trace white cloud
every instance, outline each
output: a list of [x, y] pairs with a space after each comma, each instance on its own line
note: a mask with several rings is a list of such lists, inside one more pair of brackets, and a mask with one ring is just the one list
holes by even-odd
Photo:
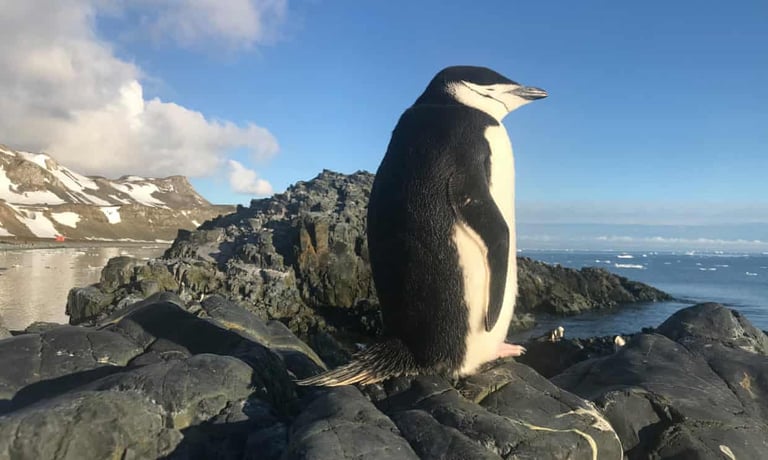
[[[142, 72], [135, 64], [117, 57], [109, 44], [95, 33], [95, 17], [106, 7], [111, 15], [120, 11], [116, 0], [74, 0], [65, 2], [45, 0], [0, 0], [0, 95], [0, 105], [4, 114], [0, 119], [0, 143], [32, 151], [45, 151], [64, 164], [84, 173], [111, 176], [130, 174], [154, 176], [181, 174], [192, 176], [209, 175], [223, 164], [230, 149], [244, 149], [255, 161], [275, 154], [278, 148], [275, 138], [265, 129], [252, 124], [238, 125], [231, 122], [207, 119], [202, 113], [157, 98], [146, 100], [143, 95]], [[236, 2], [188, 1], [169, 2], [164, 14], [199, 14], [191, 30], [205, 29], [203, 10], [211, 20], [211, 34], [229, 33], [227, 40], [241, 39], [247, 44], [255, 43], [263, 37], [250, 13], [237, 10]], [[258, 2], [248, 2], [253, 8], [262, 4]], [[261, 15], [258, 20], [266, 20], [269, 16]]]
[[155, 38], [169, 38], [182, 45], [197, 47], [213, 43], [233, 48], [249, 48], [256, 44], [272, 41], [276, 38], [279, 25], [283, 23], [287, 9], [287, 0], [136, 0], [124, 3], [126, 7], [142, 6], [142, 21]]
[[256, 172], [247, 168], [237, 161], [233, 160], [228, 161], [230, 167], [229, 176], [229, 180], [232, 190], [237, 193], [261, 196], [271, 195], [273, 188], [268, 181], [259, 178]]

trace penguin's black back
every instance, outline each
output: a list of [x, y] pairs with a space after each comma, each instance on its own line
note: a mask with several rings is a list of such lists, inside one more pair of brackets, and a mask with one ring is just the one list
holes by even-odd
[[463, 278], [456, 247], [453, 241], [454, 227], [458, 218], [451, 195], [489, 197], [490, 148], [483, 134], [489, 125], [498, 125], [495, 119], [480, 111], [463, 105], [422, 105], [416, 104], [402, 115], [394, 131], [385, 156], [377, 172], [371, 192], [368, 213], [368, 240], [373, 276], [381, 306], [386, 335], [402, 340], [420, 366], [438, 371], [453, 371], [459, 368], [464, 358], [468, 328], [468, 312], [463, 293]]

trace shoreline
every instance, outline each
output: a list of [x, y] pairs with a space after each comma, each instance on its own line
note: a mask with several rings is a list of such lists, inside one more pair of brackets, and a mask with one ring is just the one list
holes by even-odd
[[12, 240], [0, 239], [0, 252], [20, 250], [53, 249], [64, 249], [75, 248], [80, 249], [84, 248], [121, 247], [136, 247], [159, 248], [163, 247], [167, 248], [171, 246], [172, 241], [163, 242], [151, 241], [134, 241], [112, 240], [69, 240], [62, 242], [58, 242], [54, 240]]

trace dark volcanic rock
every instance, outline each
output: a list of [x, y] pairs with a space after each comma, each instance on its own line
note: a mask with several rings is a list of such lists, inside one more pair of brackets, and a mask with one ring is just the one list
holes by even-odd
[[61, 326], [0, 341], [0, 381], [4, 399], [0, 419], [0, 458], [92, 459], [111, 458], [250, 459], [335, 458], [594, 458], [616, 458], [622, 450], [616, 435], [589, 403], [554, 386], [525, 365], [510, 362], [494, 363], [484, 372], [453, 385], [439, 377], [424, 376], [367, 388], [365, 393], [353, 387], [331, 389], [297, 388], [292, 380], [321, 371], [324, 363], [281, 322], [266, 321], [220, 296], [210, 296], [188, 310], [175, 294], [163, 293], [116, 311], [94, 327]]
[[297, 418], [291, 427], [290, 442], [284, 455], [283, 459], [303, 459], [307, 458], [326, 459], [386, 459], [397, 460], [418, 459], [406, 440], [402, 438], [394, 422], [382, 413], [354, 387], [342, 387], [321, 392]]
[[39, 334], [26, 334], [0, 341], [0, 410], [0, 414], [13, 408], [25, 405], [42, 397], [46, 397], [66, 391], [88, 381], [116, 371], [142, 352], [142, 348], [124, 336], [107, 331], [68, 326], [61, 326]]
[[446, 381], [437, 377], [418, 377], [395, 391], [391, 396], [379, 402], [385, 413], [389, 414], [420, 457], [425, 459], [442, 458], [621, 458], [622, 447], [616, 434], [600, 413], [590, 404], [556, 387], [526, 366], [518, 363], [506, 362], [460, 382], [455, 388]]
[[658, 328], [659, 334], [637, 334], [616, 354], [579, 363], [552, 379], [555, 384], [595, 402], [618, 432], [629, 458], [762, 458], [768, 449], [768, 358], [765, 354], [766, 337], [737, 313], [715, 304], [702, 304], [679, 311]]
[[559, 314], [573, 314], [595, 309], [611, 308], [621, 304], [636, 302], [652, 302], [672, 299], [669, 295], [650, 286], [615, 275], [602, 268], [587, 267], [580, 270], [569, 269], [558, 265], [550, 265], [523, 257], [518, 259], [519, 292], [517, 308], [521, 311], [535, 311]]
[[171, 453], [182, 438], [181, 432], [165, 427], [165, 416], [161, 408], [151, 401], [127, 392], [81, 392], [47, 402], [42, 405], [34, 406], [0, 417], [0, 457], [7, 459], [69, 459], [74, 460], [120, 458], [159, 458]]

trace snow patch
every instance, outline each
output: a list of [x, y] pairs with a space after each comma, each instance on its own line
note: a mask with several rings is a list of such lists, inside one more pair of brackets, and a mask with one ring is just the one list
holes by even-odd
[[95, 196], [88, 194], [84, 192], [80, 192], [76, 194], [84, 199], [89, 203], [99, 206], [108, 206], [114, 204], [109, 202]]
[[76, 228], [78, 223], [81, 219], [80, 215], [74, 212], [61, 212], [57, 213], [52, 213], [51, 216], [58, 223], [72, 228]]
[[13, 234], [7, 231], [4, 227], [0, 226], [0, 237], [7, 236], [14, 236]]
[[18, 155], [27, 160], [37, 164], [39, 166], [44, 169], [48, 169], [47, 168], [46, 160], [52, 159], [48, 155], [39, 153], [40, 154], [36, 154], [27, 152], [19, 151]]
[[55, 194], [49, 191], [40, 191], [18, 192], [14, 183], [8, 177], [4, 168], [0, 165], [0, 198], [9, 203], [18, 204], [61, 204], [66, 202]]
[[107, 217], [109, 223], [112, 224], [121, 223], [121, 218], [119, 212], [119, 206], [113, 206], [111, 207], [101, 207], [100, 209], [103, 214]]
[[136, 183], [122, 184], [113, 182], [110, 185], [114, 188], [128, 195], [137, 202], [152, 207], [167, 207], [164, 202], [160, 201], [151, 195], [159, 190], [156, 185], [149, 183]]
[[81, 192], [85, 189], [97, 190], [99, 187], [94, 180], [74, 172], [65, 167], [59, 165], [49, 170], [64, 186], [70, 190], [77, 192]]
[[25, 210], [19, 213], [20, 209], [16, 209], [18, 213], [18, 218], [36, 237], [43, 238], [53, 238], [59, 234], [54, 225], [41, 211], [37, 211]]

